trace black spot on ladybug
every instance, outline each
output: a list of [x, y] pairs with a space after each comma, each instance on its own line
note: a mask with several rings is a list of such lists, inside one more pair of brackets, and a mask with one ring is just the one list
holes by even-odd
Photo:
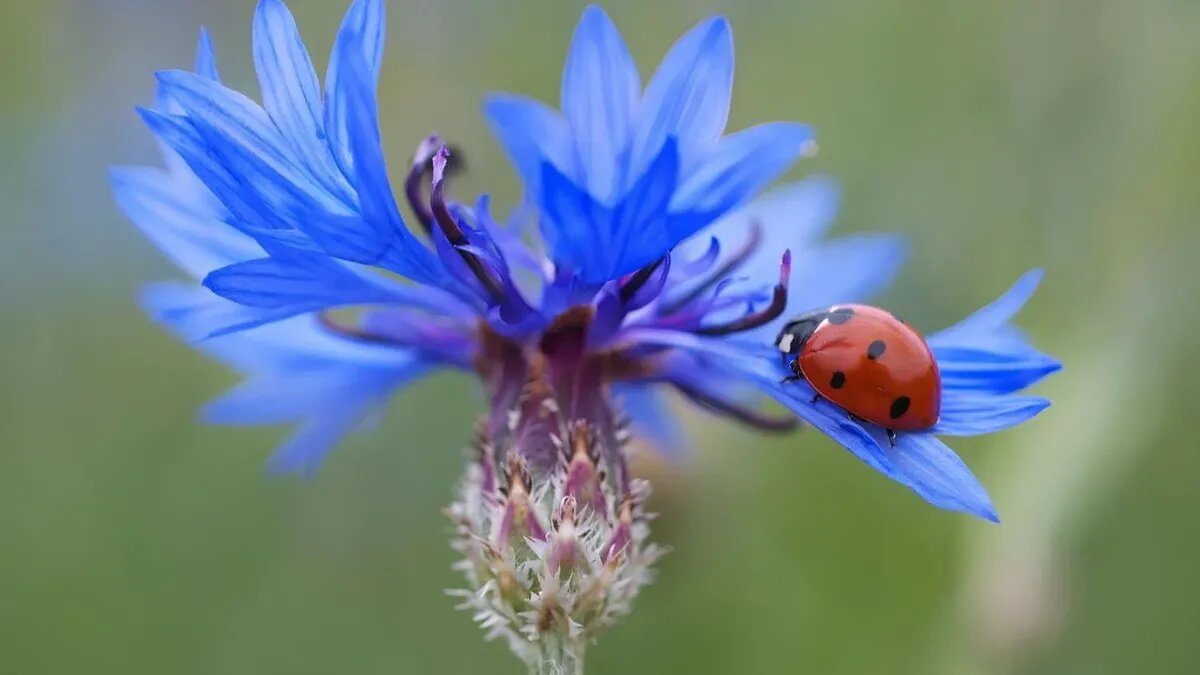
[[868, 346], [867, 353], [868, 360], [877, 360], [886, 350], [886, 344], [881, 340], [875, 340]]
[[830, 382], [830, 386], [835, 389], [839, 389], [844, 386], [846, 379], [845, 374], [841, 371], [835, 371], [832, 376]]
[[840, 325], [849, 321], [854, 314], [854, 309], [847, 307], [840, 307], [830, 311], [827, 318], [829, 322], [834, 325]]
[[890, 406], [889, 414], [892, 419], [897, 419], [903, 416], [909, 409], [911, 402], [910, 397], [902, 396], [895, 399]]

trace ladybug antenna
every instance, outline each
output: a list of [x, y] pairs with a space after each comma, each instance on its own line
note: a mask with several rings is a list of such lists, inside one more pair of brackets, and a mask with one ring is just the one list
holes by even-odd
[[761, 311], [750, 313], [740, 318], [730, 322], [713, 326], [706, 326], [698, 328], [694, 332], [699, 335], [716, 336], [726, 335], [754, 329], [767, 324], [779, 317], [787, 309], [788, 285], [791, 269], [791, 253], [789, 248], [784, 254], [781, 261], [779, 283], [773, 288], [773, 295], [771, 303]]

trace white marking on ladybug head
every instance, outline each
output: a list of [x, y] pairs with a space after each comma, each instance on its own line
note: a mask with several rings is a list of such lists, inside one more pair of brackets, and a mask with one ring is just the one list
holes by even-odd
[[791, 333], [786, 333], [781, 336], [777, 344], [777, 346], [782, 353], [790, 353], [792, 344], [795, 338], [795, 335]]

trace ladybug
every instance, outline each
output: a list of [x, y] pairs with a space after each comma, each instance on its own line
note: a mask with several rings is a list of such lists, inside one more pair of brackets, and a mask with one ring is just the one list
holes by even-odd
[[846, 410], [853, 419], [872, 423], [884, 428], [893, 447], [897, 431], [920, 431], [933, 427], [940, 417], [941, 381], [936, 361], [922, 335], [884, 309], [848, 303], [806, 313], [785, 324], [774, 342], [792, 373], [784, 382], [806, 380], [817, 393], [813, 401], [824, 398]]

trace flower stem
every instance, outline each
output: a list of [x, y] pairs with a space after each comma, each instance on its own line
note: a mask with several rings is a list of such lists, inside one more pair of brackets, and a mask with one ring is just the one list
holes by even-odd
[[538, 661], [531, 664], [531, 675], [584, 675], [584, 660], [585, 644], [581, 641], [563, 640], [547, 640], [542, 642]]

